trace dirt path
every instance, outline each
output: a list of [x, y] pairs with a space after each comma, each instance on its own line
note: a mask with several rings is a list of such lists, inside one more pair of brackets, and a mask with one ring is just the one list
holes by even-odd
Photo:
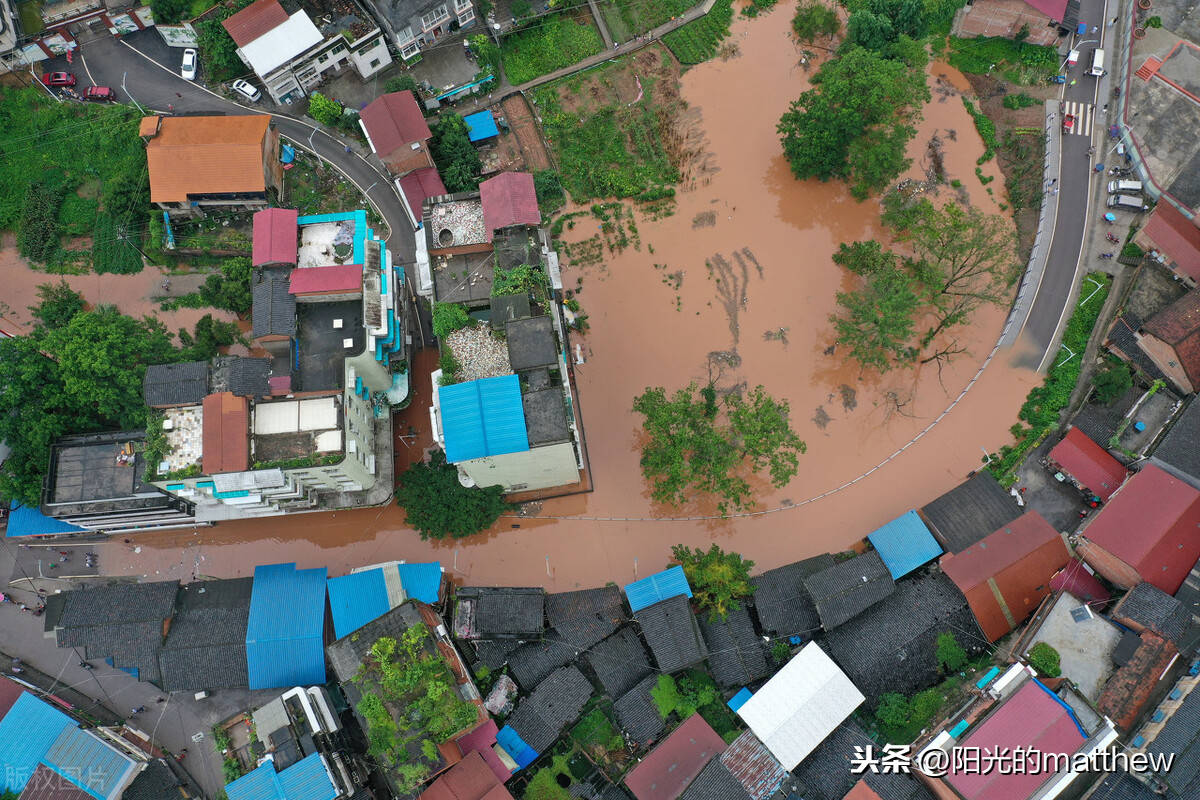
[[552, 166], [535, 119], [524, 96], [516, 93], [505, 99], [501, 105], [511, 131], [517, 138], [526, 162], [527, 171], [534, 172], [548, 169]]

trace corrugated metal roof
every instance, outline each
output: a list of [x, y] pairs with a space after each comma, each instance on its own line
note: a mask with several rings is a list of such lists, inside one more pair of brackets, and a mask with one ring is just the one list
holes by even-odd
[[675, 800], [711, 759], [725, 750], [726, 743], [697, 712], [687, 719], [625, 775], [625, 785], [638, 800]]
[[439, 403], [444, 434], [447, 462], [454, 463], [489, 456], [528, 451], [529, 447], [519, 381], [516, 375], [506, 375], [447, 386], [439, 388]]
[[4, 768], [0, 775], [0, 785], [17, 793], [21, 792], [42, 759], [64, 730], [75, 726], [75, 722], [70, 717], [30, 694], [23, 693], [0, 722], [0, 764]]
[[377, 568], [328, 579], [327, 588], [336, 638], [340, 640], [391, 609], [383, 569]]
[[493, 115], [489, 109], [468, 116], [464, 118], [468, 131], [469, 141], [474, 142], [497, 136], [499, 131]]
[[116, 750], [93, 734], [72, 726], [64, 729], [44, 757], [43, 762], [58, 774], [98, 800], [114, 800], [136, 766], [134, 760]]
[[1081, 484], [1106, 502], [1125, 480], [1127, 472], [1122, 464], [1078, 428], [1072, 427], [1063, 439], [1048, 452], [1047, 460], [1058, 465]]
[[682, 567], [678, 565], [626, 585], [624, 590], [632, 611], [635, 613], [660, 601], [681, 595], [691, 598], [693, 594]]
[[44, 515], [37, 509], [18, 504], [14, 501], [10, 506], [10, 510], [5, 537], [18, 537], [83, 531], [84, 529], [67, 522]]
[[943, 551], [915, 510], [911, 510], [869, 534], [868, 538], [883, 560], [893, 578], [898, 579], [940, 555]]
[[326, 568], [297, 570], [295, 563], [256, 566], [246, 640], [248, 675], [251, 690], [321, 684], [325, 683], [325, 663], [323, 641], [326, 575]]
[[435, 604], [439, 601], [442, 578], [442, 570], [439, 562], [430, 562], [426, 563], [403, 563], [398, 565], [399, 574], [405, 594], [409, 597], [428, 604]]
[[339, 795], [329, 776], [320, 754], [315, 753], [276, 774], [273, 762], [267, 761], [251, 772], [226, 786], [225, 792], [229, 800], [335, 800]]

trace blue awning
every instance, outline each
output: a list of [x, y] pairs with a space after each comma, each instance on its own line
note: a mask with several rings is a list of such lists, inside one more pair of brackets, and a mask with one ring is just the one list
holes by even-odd
[[469, 139], [472, 143], [498, 136], [499, 132], [493, 114], [489, 109], [464, 117], [468, 130]]
[[523, 769], [537, 759], [538, 753], [522, 740], [518, 733], [506, 724], [497, 734], [497, 743], [517, 764], [519, 769]]
[[943, 551], [915, 510], [910, 511], [869, 534], [868, 538], [888, 569], [893, 579], [898, 579], [940, 555]]
[[732, 711], [736, 712], [752, 697], [752, 693], [748, 688], [744, 687], [727, 701], [727, 705]]
[[18, 504], [14, 501], [10, 506], [10, 510], [5, 537], [18, 537], [64, 533], [81, 532], [85, 529], [64, 521], [43, 514], [37, 509]]
[[632, 612], [636, 612], [663, 600], [682, 595], [692, 598], [693, 594], [685, 575], [682, 566], [676, 566], [626, 585], [624, 590]]

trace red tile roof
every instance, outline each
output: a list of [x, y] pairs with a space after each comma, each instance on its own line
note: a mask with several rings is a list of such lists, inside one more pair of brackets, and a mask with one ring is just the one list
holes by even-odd
[[1065, 591], [1085, 602], [1092, 603], [1104, 603], [1111, 597], [1110, 593], [1091, 572], [1086, 569], [1082, 561], [1072, 558], [1064, 568], [1057, 573], [1050, 581], [1050, 587], [1052, 591], [1057, 592]]
[[414, 216], [419, 222], [422, 218], [422, 205], [427, 198], [448, 194], [447, 190], [435, 166], [411, 172], [400, 179], [399, 183], [405, 199]]
[[1067, 0], [1025, 0], [1027, 4], [1053, 20], [1057, 22], [1061, 22], [1068, 4]]
[[1148, 631], [1141, 634], [1141, 643], [1130, 660], [1122, 666], [1109, 678], [1096, 702], [1099, 711], [1112, 719], [1117, 725], [1125, 730], [1131, 730], [1134, 724], [1154, 692], [1160, 685], [1162, 675], [1178, 652], [1173, 644], [1155, 633]]
[[1124, 467], [1103, 448], [1092, 440], [1078, 428], [1072, 427], [1063, 439], [1048, 453], [1048, 459], [1104, 501], [1108, 500], [1124, 481], [1127, 473]]
[[362, 109], [360, 116], [377, 154], [382, 158], [399, 148], [408, 147], [415, 142], [426, 142], [432, 135], [414, 96], [410, 90], [382, 95]]
[[1188, 219], [1168, 202], [1160, 202], [1146, 223], [1143, 233], [1155, 243], [1160, 250], [1174, 262], [1180, 270], [1195, 280], [1200, 280], [1200, 230], [1193, 221]]
[[258, 0], [250, 5], [221, 22], [229, 34], [239, 48], [244, 47], [288, 20], [288, 14], [278, 0]]
[[269, 115], [251, 115], [196, 117], [162, 117], [160, 131], [147, 142], [146, 149], [152, 202], [174, 203], [187, 201], [189, 195], [265, 192], [264, 155], [270, 122]]
[[24, 689], [12, 679], [6, 678], [0, 678], [0, 719], [2, 719], [16, 702], [24, 691]]
[[499, 758], [492, 746], [497, 741], [498, 727], [495, 721], [489, 718], [487, 722], [481, 725], [474, 730], [456, 740], [459, 748], [463, 754], [464, 758], [473, 752], [479, 753], [500, 782], [505, 782], [512, 776], [510, 771]]
[[516, 225], [539, 225], [541, 221], [532, 174], [520, 172], [505, 172], [480, 183], [481, 200], [487, 239], [491, 241], [494, 230]]
[[296, 264], [298, 251], [298, 210], [292, 209], [268, 208], [253, 214], [253, 231], [252, 262], [255, 267], [267, 264]]
[[282, 375], [280, 376], [272, 376], [268, 379], [268, 383], [272, 397], [273, 396], [285, 395], [291, 392], [291, 375]]
[[1193, 386], [1200, 386], [1200, 290], [1193, 290], [1182, 296], [1143, 324], [1142, 331], [1160, 339], [1173, 347], [1181, 365]]
[[[60, 775], [43, 763], [37, 766], [20, 795], [20, 800], [93, 800], [93, 796], [71, 783], [69, 779]], [[100, 769], [95, 766], [88, 769]]]
[[478, 752], [472, 752], [446, 771], [423, 792], [419, 795], [419, 800], [512, 800], [511, 794], [507, 791]]
[[625, 776], [625, 784], [638, 800], [676, 800], [713, 757], [724, 751], [725, 742], [698, 713], [693, 715], [668, 736]]
[[249, 406], [247, 398], [237, 396], [230, 392], [209, 395], [203, 400], [202, 468], [204, 473], [210, 475], [222, 473], [244, 471], [249, 468]]
[[1200, 555], [1200, 492], [1155, 466], [1149, 464], [1128, 480], [1081, 534], [1136, 570], [1143, 579], [1169, 594], [1174, 595]]
[[863, 779], [860, 779], [843, 798], [843, 800], [882, 800], [879, 794], [874, 791]]
[[[1000, 753], [1005, 747], [1010, 752], [1019, 746], [1045, 753], [1072, 754], [1079, 751], [1085, 740], [1066, 708], [1046, 689], [1033, 680], [1029, 680], [958, 742], [958, 747], [967, 749], [980, 748], [980, 752]], [[966, 800], [1021, 800], [1028, 797], [1052, 776], [1046, 773], [1029, 771], [1033, 774], [1002, 774], [1000, 768], [966, 773], [951, 772], [946, 779]]]
[[289, 292], [294, 295], [305, 294], [362, 291], [363, 269], [358, 265], [333, 265], [320, 267], [300, 268], [292, 270], [290, 278]]
[[1032, 612], [1050, 592], [1050, 580], [1069, 560], [1069, 552], [1059, 533], [1037, 512], [1030, 510], [1008, 525], [959, 553], [944, 555], [940, 561], [943, 570], [966, 597], [973, 613], [990, 641], [996, 641]]

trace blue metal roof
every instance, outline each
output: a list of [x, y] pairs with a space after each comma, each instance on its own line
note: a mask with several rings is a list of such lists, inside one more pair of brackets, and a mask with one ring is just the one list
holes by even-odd
[[440, 598], [440, 591], [442, 580], [442, 572], [439, 561], [427, 563], [403, 563], [398, 565], [401, 582], [405, 594], [409, 597], [428, 604], [436, 604]]
[[439, 405], [445, 440], [447, 462], [454, 463], [472, 459], [530, 450], [518, 376], [506, 375], [451, 385], [439, 388]]
[[519, 769], [523, 769], [537, 759], [538, 753], [522, 739], [516, 731], [506, 724], [497, 734], [497, 743], [517, 764]]
[[352, 633], [366, 624], [388, 612], [391, 607], [389, 602], [383, 568], [377, 568], [328, 579], [327, 588], [335, 635], [339, 639]]
[[474, 142], [497, 136], [499, 131], [492, 112], [488, 109], [468, 116], [464, 118], [468, 129], [469, 141]]
[[693, 594], [682, 567], [678, 565], [626, 585], [624, 590], [632, 611], [636, 612], [663, 600], [682, 595], [692, 598]]
[[28, 693], [22, 693], [0, 722], [0, 786], [19, 794], [39, 764], [64, 730], [75, 727], [75, 721], [65, 714]]
[[64, 729], [44, 757], [43, 763], [59, 775], [98, 800], [110, 800], [117, 796], [136, 766], [133, 759], [121, 753], [94, 734], [72, 726]]
[[229, 800], [334, 800], [339, 795], [331, 780], [319, 753], [314, 753], [276, 774], [272, 761], [265, 762], [253, 771], [226, 785], [225, 792]]
[[940, 555], [943, 551], [915, 510], [910, 511], [869, 534], [868, 538], [886, 565], [893, 579], [898, 579]]
[[254, 577], [246, 639], [248, 672], [251, 690], [324, 684], [326, 678], [323, 642], [326, 577], [328, 571], [324, 568], [297, 570], [295, 563], [256, 566]]
[[752, 693], [747, 687], [743, 687], [732, 697], [727, 701], [727, 705], [732, 711], [736, 712], [752, 697]]
[[86, 530], [70, 523], [42, 514], [38, 509], [20, 505], [14, 501], [11, 505], [5, 537], [16, 537], [75, 532], [80, 532]]

